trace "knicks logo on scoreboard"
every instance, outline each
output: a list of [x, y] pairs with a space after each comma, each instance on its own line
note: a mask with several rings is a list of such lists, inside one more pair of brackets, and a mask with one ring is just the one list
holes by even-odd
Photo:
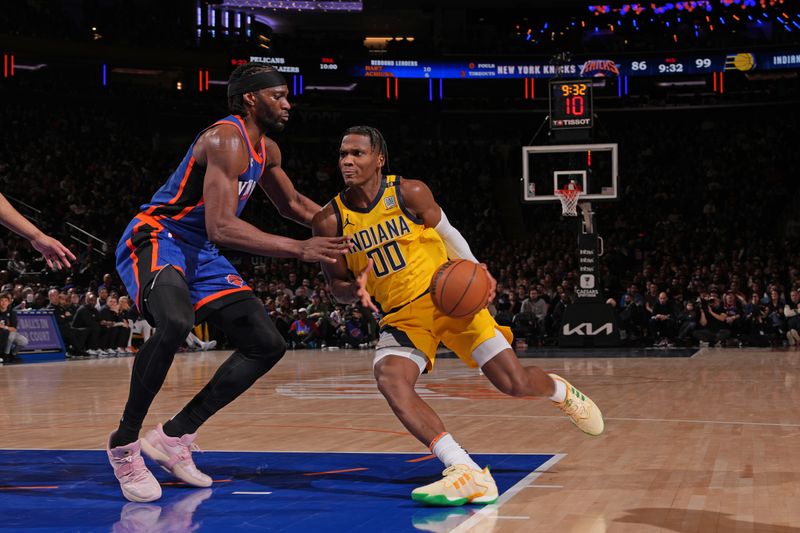
[[236, 275], [231, 274], [227, 275], [226, 279], [228, 283], [237, 287], [242, 287], [246, 284], [245, 283], [241, 277], [237, 275]]
[[619, 76], [619, 70], [614, 61], [612, 60], [588, 60], [581, 67], [580, 76], [604, 77], [607, 76]]

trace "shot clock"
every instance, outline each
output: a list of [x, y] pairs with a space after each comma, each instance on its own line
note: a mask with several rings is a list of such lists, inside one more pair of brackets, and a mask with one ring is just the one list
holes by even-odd
[[587, 129], [593, 127], [592, 98], [592, 86], [590, 81], [584, 80], [551, 80], [549, 84], [550, 122], [551, 129]]

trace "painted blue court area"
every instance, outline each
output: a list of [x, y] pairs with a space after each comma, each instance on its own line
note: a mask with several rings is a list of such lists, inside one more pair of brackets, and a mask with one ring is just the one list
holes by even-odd
[[[209, 452], [194, 455], [198, 466], [216, 480], [212, 488], [197, 489], [175, 482], [163, 471], [153, 467], [153, 472], [163, 485], [163, 499], [148, 505], [124, 501], [103, 451], [0, 450], [0, 531], [112, 531], [116, 532], [193, 531], [304, 531], [351, 532], [450, 531], [469, 518], [482, 507], [444, 508], [425, 507], [410, 500], [411, 489], [440, 478], [442, 467], [438, 460], [415, 454], [378, 453], [232, 452]], [[553, 455], [523, 454], [475, 454], [478, 464], [489, 464], [502, 496], [549, 460]]]

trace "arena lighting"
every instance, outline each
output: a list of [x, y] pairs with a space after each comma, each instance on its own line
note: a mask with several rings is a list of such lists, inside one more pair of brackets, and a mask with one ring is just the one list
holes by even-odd
[[137, 68], [132, 68], [116, 67], [111, 70], [114, 73], [133, 75], [154, 76], [160, 75], [165, 72], [162, 70], [147, 69]]
[[363, 9], [363, 2], [359, 1], [342, 2], [330, 1], [304, 1], [282, 0], [223, 0], [223, 6], [227, 8], [271, 9], [281, 9], [299, 11], [344, 11], [361, 12]]
[[49, 66], [46, 64], [28, 65], [20, 64], [16, 64], [14, 68], [18, 70], [37, 71]]
[[697, 86], [705, 86], [707, 83], [703, 80], [685, 80], [681, 81], [658, 82], [656, 85], [660, 87], [674, 87]]
[[3, 78], [14, 77], [15, 65], [15, 58], [14, 54], [3, 54]]
[[339, 86], [327, 85], [313, 85], [305, 87], [305, 89], [312, 90], [322, 91], [341, 92], [352, 92], [357, 87], [357, 83], [352, 83], [348, 85]]

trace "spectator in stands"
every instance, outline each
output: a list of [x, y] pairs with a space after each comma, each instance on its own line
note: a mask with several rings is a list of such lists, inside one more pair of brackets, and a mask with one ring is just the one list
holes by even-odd
[[118, 299], [112, 296], [108, 296], [105, 305], [101, 306], [98, 312], [101, 327], [104, 328], [101, 334], [102, 341], [102, 347], [108, 351], [116, 352], [117, 355], [123, 355], [127, 353], [127, 348], [130, 335], [130, 327], [127, 321], [121, 316], [120, 312]]
[[682, 344], [687, 344], [692, 342], [692, 332], [697, 328], [699, 320], [699, 312], [695, 301], [689, 300], [684, 303], [682, 311], [677, 314], [677, 341]]
[[773, 287], [769, 291], [769, 300], [765, 307], [766, 321], [766, 330], [774, 342], [780, 342], [785, 338], [786, 330], [785, 305], [781, 298], [778, 289]]
[[11, 300], [10, 295], [4, 293], [0, 295], [0, 329], [7, 331], [7, 337], [4, 333], [5, 343], [0, 348], [3, 353], [2, 357], [6, 363], [16, 361], [16, 352], [19, 347], [25, 347], [28, 343], [28, 339], [23, 335], [17, 331], [17, 318], [16, 311], [10, 308]]
[[667, 293], [662, 291], [658, 294], [658, 298], [652, 307], [652, 312], [648, 324], [649, 335], [654, 341], [654, 345], [664, 347], [668, 346], [676, 334], [676, 322], [675, 311], [673, 302], [669, 300]]
[[106, 305], [109, 295], [109, 290], [104, 286], [99, 286], [97, 294], [97, 300], [96, 307], [99, 311]]
[[72, 327], [85, 333], [87, 338], [86, 346], [87, 348], [86, 353], [92, 356], [108, 355], [101, 345], [102, 325], [101, 327], [99, 312], [96, 307], [97, 296], [90, 292], [84, 296], [84, 302], [77, 310], [73, 318]]
[[330, 329], [331, 327], [329, 319], [330, 313], [330, 303], [322, 301], [319, 294], [312, 294], [311, 298], [311, 302], [307, 308], [309, 319], [315, 322], [318, 330], [321, 341], [321, 347], [326, 347], [328, 337], [330, 336]]
[[512, 306], [508, 289], [506, 287], [503, 283], [498, 282], [494, 304], [497, 312], [494, 318], [498, 324], [506, 326], [511, 326], [513, 319], [513, 314], [511, 310]]
[[800, 292], [796, 289], [791, 289], [789, 301], [784, 305], [784, 315], [786, 319], [787, 338], [790, 345], [800, 345]]
[[630, 342], [636, 342], [644, 336], [643, 329], [647, 319], [644, 307], [644, 302], [643, 298], [636, 299], [630, 290], [622, 296], [622, 310], [619, 316], [619, 326], [624, 335], [625, 339]]
[[699, 322], [700, 328], [693, 331], [693, 336], [703, 344], [713, 347], [719, 342], [726, 342], [731, 336], [731, 330], [728, 326], [727, 320], [727, 315], [720, 299], [716, 292], [711, 292], [707, 299], [702, 300], [700, 307], [700, 318]]
[[528, 296], [522, 303], [521, 308], [521, 313], [528, 313], [535, 318], [534, 328], [539, 339], [543, 339], [547, 333], [547, 318], [550, 307], [536, 287], [529, 291]]
[[83, 344], [77, 342], [71, 326], [72, 317], [66, 307], [61, 303], [66, 301], [66, 294], [59, 293], [58, 289], [50, 289], [48, 296], [49, 302], [45, 309], [52, 311], [57, 323], [58, 327], [67, 350], [67, 357], [75, 357], [81, 354], [83, 350]]
[[308, 312], [306, 308], [300, 308], [298, 311], [298, 318], [292, 322], [289, 331], [291, 347], [296, 348], [315, 348], [317, 340], [319, 336], [319, 332], [315, 321], [308, 318]]
[[755, 290], [750, 296], [749, 300], [743, 307], [742, 327], [744, 343], [751, 346], [767, 346], [769, 341], [765, 327], [766, 308], [761, 302], [760, 294]]
[[126, 348], [128, 352], [135, 352], [132, 342], [134, 334], [142, 334], [142, 342], [146, 342], [152, 334], [152, 327], [141, 315], [135, 307], [130, 305], [130, 298], [127, 296], [121, 296], [119, 299], [119, 313], [122, 319], [128, 322], [130, 332]]
[[28, 286], [25, 286], [20, 293], [20, 301], [17, 305], [12, 307], [16, 311], [21, 311], [32, 308], [34, 300], [34, 293], [32, 288]]

